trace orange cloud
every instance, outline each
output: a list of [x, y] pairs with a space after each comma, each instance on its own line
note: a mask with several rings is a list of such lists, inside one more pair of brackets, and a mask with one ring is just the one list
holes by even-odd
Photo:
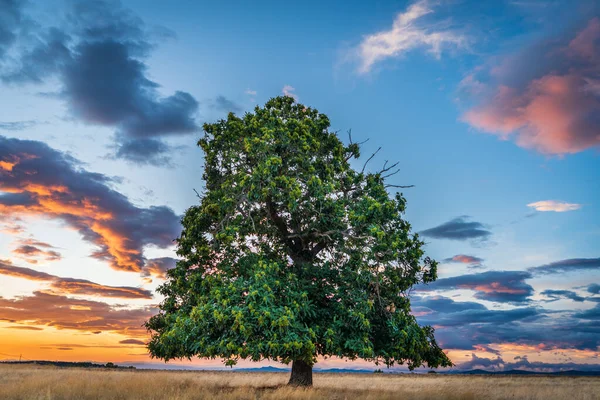
[[[514, 136], [519, 146], [536, 150], [545, 154], [563, 154], [576, 153], [600, 145], [600, 99], [597, 78], [600, 74], [600, 19], [595, 18], [569, 42], [555, 41], [539, 50], [524, 53], [512, 59], [505, 65], [492, 72], [499, 80], [490, 98], [484, 100], [482, 104], [466, 112], [462, 118], [477, 129], [497, 135], [504, 139]], [[533, 64], [543, 72], [527, 76], [533, 67]]]
[[[172, 246], [181, 228], [178, 218], [169, 207], [157, 207], [141, 208], [134, 205], [124, 196], [110, 187], [114, 179], [84, 170], [76, 160], [39, 142], [8, 139], [0, 136], [0, 160], [4, 163], [0, 171], [0, 213], [15, 218], [21, 216], [41, 216], [59, 219], [79, 231], [83, 238], [99, 247], [91, 256], [107, 261], [115, 269], [141, 273], [147, 260], [143, 253], [144, 247], [149, 244], [163, 249]], [[29, 247], [14, 250], [16, 255], [34, 254], [35, 249]], [[42, 251], [37, 251], [37, 255], [43, 256]], [[51, 258], [58, 255], [45, 254]]]
[[0, 320], [36, 326], [47, 326], [59, 329], [66, 329], [90, 332], [100, 331], [117, 333], [134, 337], [145, 337], [147, 333], [142, 324], [157, 311], [152, 307], [148, 307], [132, 309], [109, 305], [103, 302], [71, 298], [60, 295], [36, 291], [30, 296], [23, 296], [12, 299], [0, 298]]
[[[49, 282], [49, 289], [68, 294], [98, 296], [116, 298], [126, 298], [149, 299], [153, 297], [151, 291], [140, 288], [121, 286], [117, 287], [98, 284], [87, 280], [70, 278], [64, 278], [28, 268], [18, 267], [11, 264], [10, 261], [0, 260], [0, 275], [10, 276], [34, 281]], [[72, 307], [81, 307], [79, 304]], [[75, 308], [74, 309], [81, 310], [81, 308]]]

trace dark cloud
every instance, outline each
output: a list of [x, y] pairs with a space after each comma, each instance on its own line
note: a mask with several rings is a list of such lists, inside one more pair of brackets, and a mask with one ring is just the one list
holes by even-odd
[[444, 290], [467, 289], [476, 291], [474, 297], [478, 299], [496, 302], [517, 303], [525, 303], [529, 302], [529, 298], [534, 292], [533, 288], [524, 281], [533, 277], [530, 273], [522, 271], [488, 271], [483, 273], [470, 274], [440, 279], [429, 284], [417, 286], [416, 290], [421, 291]]
[[[149, 30], [140, 19], [117, 2], [73, 2], [66, 24], [61, 29], [51, 28], [37, 32], [34, 43], [23, 45], [16, 63], [0, 72], [0, 77], [5, 83], [18, 84], [43, 82], [47, 77], [57, 76], [63, 85], [59, 97], [65, 100], [73, 116], [86, 123], [115, 128], [117, 150], [112, 157], [139, 164], [168, 165], [170, 147], [157, 138], [175, 135], [188, 134], [199, 130], [195, 117], [199, 104], [190, 93], [179, 91], [164, 97], [159, 90], [160, 85], [148, 78], [145, 60], [155, 46], [152, 37], [155, 30]], [[14, 24], [5, 29], [12, 33], [10, 44], [17, 40]], [[222, 98], [217, 104], [226, 105]], [[0, 36], [0, 51], [3, 42]]]
[[574, 259], [568, 259], [556, 261], [545, 265], [529, 268], [527, 269], [534, 274], [546, 274], [563, 273], [575, 271], [594, 270], [600, 270], [600, 258], [576, 258]]
[[62, 259], [61, 254], [54, 249], [54, 247], [47, 243], [37, 241], [30, 239], [20, 241], [19, 246], [12, 250], [12, 253], [26, 261], [32, 264], [37, 264], [40, 259], [47, 261], [58, 261]]
[[503, 139], [514, 137], [519, 146], [536, 150], [546, 154], [571, 154], [599, 146], [600, 104], [600, 9], [597, 7], [588, 14], [588, 19], [575, 30], [567, 30], [559, 37], [541, 40], [517, 54], [507, 57], [498, 65], [494, 65], [491, 71], [483, 68], [476, 74], [469, 75], [463, 82], [475, 94], [477, 105], [464, 114], [463, 119], [476, 128], [496, 135]]
[[569, 299], [578, 302], [582, 302], [587, 299], [572, 291], [568, 290], [555, 290], [549, 289], [539, 293], [550, 298], [546, 301], [553, 302], [562, 299]]
[[170, 154], [173, 148], [160, 139], [131, 139], [124, 137], [116, 142], [115, 147], [115, 152], [107, 158], [122, 159], [129, 162], [140, 165], [167, 166], [172, 166]]
[[17, 39], [17, 33], [16, 33], [23, 18], [21, 6], [22, 7], [23, 2], [19, 0], [0, 0], [0, 60], [4, 57], [7, 51]]
[[470, 360], [466, 362], [457, 365], [457, 369], [466, 371], [476, 369], [482, 369], [492, 371], [500, 371], [523, 370], [538, 372], [546, 372], [569, 371], [573, 370], [582, 371], [598, 371], [598, 364], [583, 364], [570, 362], [550, 363], [536, 361], [534, 362], [528, 360], [527, 356], [519, 356], [515, 357], [516, 362], [507, 362], [500, 357], [492, 359], [481, 357], [472, 354]]
[[[593, 320], [599, 322], [600, 322], [600, 304], [597, 304], [594, 308], [579, 312], [574, 315], [575, 319], [576, 318], [587, 320]], [[600, 324], [598, 327], [598, 331], [600, 334]]]
[[157, 278], [164, 279], [166, 278], [166, 272], [170, 269], [175, 268], [177, 260], [171, 257], [161, 257], [147, 260], [143, 271], [143, 275], [148, 277], [151, 276], [156, 276]]
[[431, 296], [427, 297], [413, 296], [411, 302], [413, 313], [420, 324], [434, 326], [436, 330], [436, 338], [443, 348], [494, 352], [490, 345], [520, 346], [524, 345], [541, 350], [562, 349], [596, 350], [600, 343], [600, 327], [595, 319], [599, 318], [597, 308], [578, 313], [568, 312], [551, 312], [540, 308], [528, 307], [509, 309], [489, 309], [477, 302], [458, 302], [442, 296]]
[[139, 288], [122, 286], [118, 287], [103, 285], [83, 279], [63, 278], [43, 272], [34, 270], [29, 268], [17, 267], [6, 261], [0, 260], [0, 275], [11, 276], [36, 281], [49, 282], [49, 288], [64, 294], [86, 295], [119, 298], [130, 298], [151, 299], [153, 296], [151, 291]]
[[433, 313], [449, 314], [471, 310], [488, 310], [483, 304], [475, 302], [457, 302], [449, 298], [442, 296], [430, 296], [426, 297], [414, 296], [411, 299], [412, 313], [423, 316]]
[[421, 235], [439, 239], [462, 240], [469, 240], [473, 239], [484, 240], [488, 239], [491, 235], [490, 231], [486, 229], [482, 223], [474, 221], [469, 221], [467, 216], [461, 216], [440, 225], [420, 232]]
[[227, 112], [240, 113], [243, 111], [242, 107], [233, 101], [229, 99], [222, 95], [218, 95], [210, 104], [211, 108], [224, 112], [229, 113]]
[[419, 316], [419, 322], [426, 325], [434, 325], [440, 327], [447, 327], [462, 326], [466, 324], [477, 324], [481, 323], [494, 324], [500, 324], [532, 318], [539, 316], [540, 312], [538, 309], [529, 307], [525, 308], [517, 308], [509, 310], [490, 310], [481, 304], [473, 302], [455, 302], [451, 299], [440, 296], [436, 298], [426, 298], [413, 304], [413, 312], [415, 307], [427, 307], [431, 312]]
[[58, 329], [70, 329], [88, 332], [107, 331], [135, 337], [145, 337], [147, 333], [141, 324], [157, 311], [153, 307], [148, 307], [133, 309], [116, 305], [112, 306], [103, 302], [89, 300], [69, 298], [64, 296], [36, 291], [30, 296], [23, 296], [12, 299], [0, 298], [0, 313], [1, 319], [18, 323], [27, 323], [33, 325], [54, 327]]
[[52, 217], [63, 221], [79, 232], [85, 240], [97, 246], [98, 250], [93, 253], [93, 257], [107, 261], [114, 269], [141, 272], [146, 261], [143, 252], [145, 246], [151, 245], [161, 248], [166, 248], [172, 246], [181, 229], [179, 218], [170, 208], [164, 206], [138, 207], [132, 204], [128, 198], [110, 187], [114, 180], [106, 175], [90, 172], [82, 168], [77, 160], [53, 149], [41, 142], [10, 139], [0, 136], [0, 192], [10, 192], [10, 196], [0, 196], [0, 214], [17, 216], [26, 215], [36, 215]]
[[15, 325], [17, 326], [13, 326], [5, 327], [5, 329], [10, 329], [27, 330], [40, 331], [45, 329], [42, 328], [33, 326], [19, 325]]
[[484, 260], [481, 258], [473, 256], [461, 254], [459, 254], [452, 257], [444, 259], [443, 262], [448, 263], [457, 263], [466, 264], [470, 268], [475, 269], [479, 268], [483, 268], [482, 264]]
[[587, 290], [589, 293], [596, 294], [600, 294], [600, 285], [598, 284], [590, 284], [587, 288]]
[[120, 344], [126, 344], [141, 345], [145, 345], [147, 344], [143, 341], [138, 339], [127, 339], [119, 341]]
[[84, 42], [78, 46], [72, 62], [67, 65], [63, 73], [64, 93], [73, 113], [86, 122], [108, 126], [115, 126], [122, 133], [130, 137], [139, 138], [195, 132], [198, 128], [193, 117], [198, 105], [196, 101], [189, 93], [177, 92], [172, 96], [161, 98], [156, 90], [158, 85], [147, 78], [145, 74], [145, 65], [140, 61], [132, 57], [130, 47], [125, 43], [112, 40], [105, 40], [98, 42]]

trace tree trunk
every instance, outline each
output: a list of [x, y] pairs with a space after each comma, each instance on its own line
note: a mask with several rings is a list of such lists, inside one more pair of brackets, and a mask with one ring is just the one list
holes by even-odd
[[292, 364], [292, 370], [290, 379], [287, 385], [298, 386], [312, 386], [313, 383], [312, 378], [312, 366], [305, 362], [300, 360], [294, 360]]

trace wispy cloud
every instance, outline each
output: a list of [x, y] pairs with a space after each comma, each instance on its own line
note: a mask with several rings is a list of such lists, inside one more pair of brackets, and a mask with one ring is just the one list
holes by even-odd
[[424, 236], [440, 239], [461, 240], [470, 240], [474, 239], [481, 240], [486, 240], [493, 234], [480, 222], [474, 221], [470, 221], [468, 216], [460, 216], [438, 226], [418, 232]]
[[563, 201], [551, 200], [545, 200], [543, 201], [538, 201], [533, 203], [527, 204], [527, 206], [541, 212], [564, 212], [578, 210], [583, 206], [581, 204], [573, 203], [568, 203]]
[[209, 104], [211, 108], [227, 113], [230, 112], [237, 113], [241, 113], [243, 110], [241, 106], [232, 100], [222, 95], [218, 95], [215, 99], [211, 100]]
[[68, 294], [133, 299], [151, 299], [153, 296], [149, 290], [132, 287], [119, 287], [104, 285], [81, 279], [59, 277], [54, 275], [32, 269], [15, 266], [7, 261], [0, 260], [0, 275], [10, 276], [29, 280], [49, 283], [49, 288], [63, 294]]
[[148, 307], [134, 309], [122, 307], [118, 305], [112, 306], [103, 302], [91, 300], [71, 298], [65, 296], [37, 291], [30, 296], [22, 296], [12, 299], [0, 298], [0, 319], [18, 323], [26, 323], [32, 325], [50, 326], [60, 329], [69, 329], [95, 333], [103, 331], [108, 331], [136, 337], [145, 337], [146, 329], [142, 327], [143, 322], [156, 312], [156, 308]]
[[596, 270], [600, 271], [600, 258], [575, 258], [573, 259], [566, 259], [557, 261], [544, 265], [528, 268], [529, 271], [535, 274], [548, 274], [563, 273], [588, 270]]
[[297, 101], [298, 99], [298, 97], [296, 93], [295, 92], [296, 89], [293, 87], [289, 85], [285, 85], [282, 89], [282, 93], [286, 96], [291, 97], [295, 100]]
[[30, 239], [18, 240], [19, 245], [11, 251], [12, 253], [18, 257], [32, 264], [37, 264], [40, 259], [44, 261], [58, 261], [62, 259], [61, 254], [50, 244]]
[[37, 125], [38, 122], [33, 120], [29, 120], [25, 121], [18, 121], [4, 122], [0, 122], [0, 130], [15, 131], [19, 131], [27, 129], [36, 125]]
[[424, 49], [439, 59], [443, 50], [450, 47], [463, 47], [466, 43], [466, 37], [454, 31], [440, 28], [434, 24], [423, 22], [424, 17], [434, 12], [434, 3], [426, 0], [421, 0], [410, 5], [407, 10], [398, 14], [395, 18], [391, 29], [367, 35], [353, 51], [359, 60], [357, 72], [363, 74], [369, 73], [375, 64], [390, 58], [397, 58], [414, 49]]

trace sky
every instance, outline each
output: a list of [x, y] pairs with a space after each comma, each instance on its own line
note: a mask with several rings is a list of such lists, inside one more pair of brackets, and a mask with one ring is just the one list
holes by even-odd
[[[173, 240], [181, 233], [180, 216], [198, 200], [193, 189], [202, 190], [202, 153], [196, 145], [204, 123], [246, 112], [276, 96], [287, 95], [328, 115], [341, 139], [366, 140], [363, 155], [381, 149], [371, 166], [395, 159], [401, 169], [392, 183], [415, 186], [402, 191], [408, 202], [406, 218], [425, 241], [427, 254], [440, 262], [438, 281], [412, 290], [412, 310], [420, 323], [435, 326], [437, 339], [459, 369], [600, 370], [600, 5], [597, 1], [521, 0], [477, 1], [473, 0], [248, 2], [170, 1], [43, 1], [0, 0], [0, 359], [34, 359], [151, 364], [144, 346], [148, 336], [141, 324], [156, 312], [161, 297], [154, 292], [176, 260]], [[372, 363], [321, 359], [317, 367], [372, 368]], [[221, 368], [219, 359], [172, 362], [175, 366]]]

